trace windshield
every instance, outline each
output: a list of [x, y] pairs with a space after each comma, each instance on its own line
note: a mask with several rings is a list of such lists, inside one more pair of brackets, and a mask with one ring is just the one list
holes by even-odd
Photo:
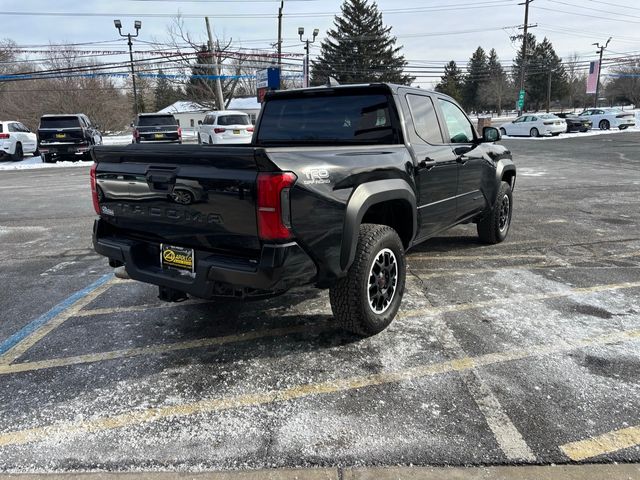
[[218, 117], [218, 125], [224, 126], [239, 125], [249, 125], [250, 123], [248, 115], [226, 115]]
[[41, 118], [40, 127], [44, 129], [49, 128], [61, 129], [62, 128], [80, 128], [80, 123], [78, 118], [73, 116], [58, 116], [56, 117], [45, 117]]
[[288, 98], [270, 100], [266, 103], [258, 138], [258, 143], [281, 143], [374, 144], [383, 144], [398, 143], [399, 136], [392, 120], [388, 96], [380, 94], [358, 95], [315, 96], [304, 98]]
[[172, 115], [166, 115], [162, 116], [158, 115], [159, 116], [142, 116], [138, 118], [137, 126], [175, 126], [177, 123], [175, 119]]

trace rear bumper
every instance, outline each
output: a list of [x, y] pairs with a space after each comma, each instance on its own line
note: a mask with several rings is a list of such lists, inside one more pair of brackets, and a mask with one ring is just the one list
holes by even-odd
[[53, 156], [62, 156], [83, 155], [89, 152], [92, 146], [88, 144], [39, 144], [38, 147], [40, 153], [47, 154]]
[[140, 138], [135, 140], [135, 143], [142, 144], [174, 144], [172, 143], [180, 144], [182, 143], [182, 139], [144, 139]]
[[117, 263], [124, 264], [126, 271], [130, 278], [143, 282], [173, 289], [201, 298], [230, 297], [245, 297], [271, 295], [283, 292], [293, 287], [313, 282], [317, 274], [316, 265], [296, 242], [280, 245], [263, 245], [259, 259], [249, 259], [224, 255], [198, 250], [194, 250], [196, 270], [194, 278], [174, 271], [162, 269], [160, 265], [159, 244], [113, 236], [101, 236], [100, 219], [94, 223], [93, 245], [96, 252]]

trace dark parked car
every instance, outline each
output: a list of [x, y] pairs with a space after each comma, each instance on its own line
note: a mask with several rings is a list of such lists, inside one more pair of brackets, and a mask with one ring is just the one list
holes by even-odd
[[567, 124], [567, 132], [586, 132], [592, 129], [592, 122], [587, 118], [571, 113], [557, 113], [556, 116], [565, 120]]
[[59, 160], [77, 160], [82, 159], [91, 160], [90, 150], [93, 146], [102, 144], [102, 136], [96, 125], [84, 114], [57, 114], [55, 115], [45, 115], [41, 117], [39, 127], [37, 131], [38, 141], [38, 148], [43, 162], [50, 163]]
[[[362, 335], [379, 333], [392, 321], [400, 306], [406, 279], [405, 251], [461, 223], [475, 223], [480, 240], [494, 245], [506, 239], [511, 221], [516, 169], [508, 149], [495, 143], [501, 137], [497, 129], [486, 126], [480, 136], [463, 110], [449, 97], [440, 93], [386, 83], [283, 91], [267, 95], [251, 145], [163, 146], [136, 145], [100, 147], [92, 150], [96, 163], [91, 172], [94, 209], [99, 216], [95, 224], [93, 242], [97, 252], [107, 257], [112, 268], [124, 266], [129, 278], [159, 286], [162, 300], [179, 301], [190, 295], [203, 298], [226, 297], [243, 298], [275, 295], [305, 284], [330, 289], [331, 307], [338, 322], [346, 329]], [[129, 185], [129, 176], [140, 176], [139, 185]], [[176, 190], [189, 191], [189, 196], [176, 197]]]
[[171, 114], [142, 114], [138, 115], [133, 125], [133, 143], [182, 143], [182, 131], [175, 117]]

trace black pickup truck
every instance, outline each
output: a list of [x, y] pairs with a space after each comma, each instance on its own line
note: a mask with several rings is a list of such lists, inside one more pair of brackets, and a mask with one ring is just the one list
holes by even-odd
[[138, 145], [93, 148], [96, 163], [91, 172], [94, 207], [100, 218], [95, 222], [93, 242], [97, 252], [109, 258], [111, 267], [124, 267], [130, 278], [160, 286], [161, 299], [178, 302], [188, 295], [202, 298], [229, 297], [243, 298], [275, 295], [306, 283], [329, 289], [333, 313], [343, 327], [363, 336], [378, 333], [390, 323], [398, 311], [405, 286], [405, 251], [457, 224], [475, 222], [480, 240], [494, 244], [506, 239], [511, 220], [516, 170], [507, 148], [493, 143], [501, 138], [497, 129], [487, 126], [479, 137], [467, 116], [451, 98], [435, 92], [388, 84], [371, 84], [282, 91], [267, 95], [251, 145]]

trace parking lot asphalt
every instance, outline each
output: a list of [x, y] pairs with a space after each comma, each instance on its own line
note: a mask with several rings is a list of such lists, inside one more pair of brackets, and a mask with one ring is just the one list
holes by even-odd
[[640, 462], [640, 131], [562, 140], [505, 140], [518, 168], [513, 226], [507, 242], [493, 247], [478, 243], [474, 226], [461, 226], [412, 250], [408, 256], [409, 278], [401, 313], [387, 331], [363, 341], [338, 331], [332, 321], [327, 292], [305, 287], [267, 301], [160, 303], [155, 287], [114, 278], [104, 259], [94, 254], [91, 247], [92, 209], [86, 168], [2, 172], [0, 179], [0, 272], [0, 469], [4, 472], [202, 470], [309, 467], [380, 467], [400, 465], [441, 466]]

